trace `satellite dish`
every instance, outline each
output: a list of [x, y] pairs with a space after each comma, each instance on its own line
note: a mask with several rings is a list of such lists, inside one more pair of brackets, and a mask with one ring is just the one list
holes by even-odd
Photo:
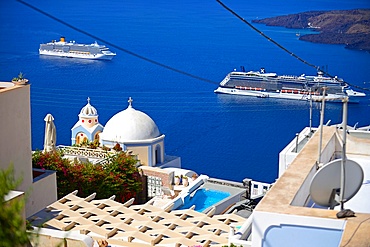
[[[322, 206], [326, 206], [332, 208], [340, 203], [336, 198], [340, 192], [341, 176], [341, 159], [337, 159], [328, 163], [321, 168], [313, 177], [310, 186], [310, 194], [313, 201], [317, 204]], [[354, 161], [350, 160], [346, 160], [345, 165], [345, 172], [344, 176], [345, 180], [344, 187], [343, 201], [348, 201], [357, 193], [361, 186], [364, 178], [364, 174], [362, 169], [360, 165]]]

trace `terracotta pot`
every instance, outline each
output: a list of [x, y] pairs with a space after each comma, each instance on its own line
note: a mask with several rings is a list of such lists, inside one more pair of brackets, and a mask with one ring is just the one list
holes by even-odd
[[29, 80], [27, 79], [21, 79], [17, 81], [11, 81], [16, 84], [23, 85], [27, 84]]

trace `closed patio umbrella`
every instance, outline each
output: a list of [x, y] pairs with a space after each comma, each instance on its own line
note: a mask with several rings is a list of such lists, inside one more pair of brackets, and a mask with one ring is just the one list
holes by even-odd
[[44, 148], [44, 152], [50, 152], [55, 150], [56, 148], [56, 128], [54, 124], [54, 119], [52, 115], [51, 114], [47, 114], [44, 120], [46, 122], [45, 125], [45, 131]]

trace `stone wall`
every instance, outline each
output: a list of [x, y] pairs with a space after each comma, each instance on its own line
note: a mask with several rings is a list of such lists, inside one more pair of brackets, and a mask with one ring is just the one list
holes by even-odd
[[173, 189], [174, 172], [154, 167], [142, 166], [138, 168], [140, 169], [143, 176], [151, 176], [161, 178], [162, 182], [162, 186], [166, 188]]

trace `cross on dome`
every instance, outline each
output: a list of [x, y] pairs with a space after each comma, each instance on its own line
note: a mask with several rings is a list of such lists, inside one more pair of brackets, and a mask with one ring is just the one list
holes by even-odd
[[83, 117], [89, 116], [89, 117], [93, 116], [97, 117], [98, 115], [97, 111], [90, 103], [90, 97], [87, 98], [87, 103], [81, 110], [79, 116], [85, 116]]
[[129, 103], [129, 107], [132, 107], [132, 104], [133, 100], [130, 96], [128, 102]]

